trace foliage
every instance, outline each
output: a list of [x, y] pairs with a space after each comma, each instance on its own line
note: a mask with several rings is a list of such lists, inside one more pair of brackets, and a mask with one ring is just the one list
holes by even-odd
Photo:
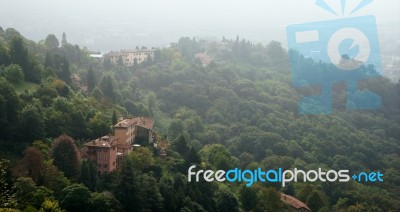
[[40, 207], [39, 212], [61, 212], [63, 211], [60, 207], [57, 201], [53, 200], [45, 199], [41, 206], [41, 209]]
[[3, 208], [11, 208], [16, 206], [16, 201], [14, 191], [14, 184], [13, 180], [11, 176], [11, 173], [9, 165], [9, 161], [2, 159], [0, 159], [0, 207]]
[[13, 83], [17, 83], [21, 82], [24, 78], [24, 74], [22, 70], [21, 66], [14, 64], [10, 64], [12, 65], [7, 66], [4, 70], [3, 74], [6, 79], [10, 82]]
[[139, 148], [135, 148], [130, 154], [129, 157], [131, 158], [136, 169], [143, 171], [155, 165], [155, 161], [153, 157], [153, 153], [149, 148], [145, 147], [137, 147]]
[[[87, 210], [91, 207], [101, 210], [210, 211], [243, 210], [264, 211], [289, 210], [289, 206], [280, 202], [278, 192], [285, 192], [308, 204], [313, 210], [330, 211], [399, 211], [400, 165], [398, 158], [400, 133], [400, 85], [383, 78], [367, 80], [359, 83], [360, 89], [368, 88], [382, 97], [382, 108], [378, 111], [345, 111], [346, 94], [344, 84], [333, 85], [334, 113], [328, 116], [298, 115], [297, 102], [304, 96], [318, 93], [317, 89], [296, 89], [291, 84], [288, 56], [295, 57], [299, 65], [309, 71], [329, 70], [333, 65], [313, 61], [286, 50], [275, 40], [264, 46], [238, 37], [232, 40], [224, 38], [222, 43], [216, 44], [190, 38], [181, 38], [176, 45], [156, 51], [153, 59], [130, 68], [105, 60], [101, 63], [88, 57], [88, 51], [67, 42], [64, 35], [61, 48], [51, 34], [42, 42], [29, 41], [13, 29], [0, 30], [0, 67], [1, 71], [0, 86], [0, 153], [13, 159], [12, 168], [15, 176], [10, 175], [8, 163], [1, 162], [1, 206], [24, 209], [43, 208], [58, 211], [57, 200], [66, 210]], [[97, 178], [94, 164], [87, 162], [80, 163], [77, 146], [81, 147], [84, 142], [109, 134], [118, 116], [150, 116], [155, 119], [156, 138], [169, 141], [171, 145], [166, 150], [168, 156], [158, 157], [151, 147], [135, 149], [115, 172]], [[386, 176], [383, 183], [336, 183], [322, 182], [289, 184], [286, 189], [275, 183], [262, 184], [258, 182], [249, 187], [239, 183], [187, 182], [187, 168], [194, 163], [198, 169], [228, 169], [236, 167], [243, 169], [316, 169], [348, 169], [353, 172], [378, 170]], [[202, 52], [211, 56], [214, 63], [204, 67], [194, 59], [194, 54]], [[24, 79], [17, 83], [7, 75], [17, 72], [6, 69], [21, 67]], [[19, 201], [24, 204], [17, 205], [14, 182], [19, 177], [30, 177], [19, 183]], [[82, 85], [75, 85], [70, 81], [73, 74], [80, 76]], [[22, 86], [27, 80], [32, 84], [29, 89]], [[35, 193], [42, 202], [31, 201]], [[63, 174], [72, 180], [85, 184], [72, 184]], [[57, 136], [68, 133], [72, 138]], [[373, 71], [373, 67], [366, 66], [364, 70]], [[21, 195], [24, 188], [27, 195]], [[83, 90], [88, 85], [88, 93]]]
[[108, 192], [104, 192], [98, 193], [96, 192], [91, 194], [90, 202], [91, 206], [90, 210], [94, 211], [105, 212], [117, 212], [122, 210], [121, 205], [118, 200], [114, 197], [112, 193]]
[[49, 34], [46, 38], [44, 44], [48, 47], [46, 48], [53, 49], [59, 47], [59, 42], [55, 35], [51, 34]]
[[98, 178], [97, 177], [97, 170], [96, 165], [93, 161], [83, 160], [80, 167], [79, 176], [79, 182], [83, 183], [84, 185], [92, 191], [95, 191], [96, 186]]
[[81, 184], [73, 184], [69, 186], [68, 186], [62, 190], [62, 196], [60, 200], [60, 204], [62, 208], [64, 208], [68, 211], [89, 211], [90, 209], [90, 200], [91, 194], [88, 188]]
[[17, 176], [29, 177], [37, 184], [43, 184], [44, 181], [43, 176], [44, 178], [45, 165], [44, 156], [42, 152], [41, 151], [34, 147], [28, 147], [24, 152], [24, 156], [17, 166], [15, 167], [14, 174]]
[[18, 206], [21, 210], [27, 208], [28, 206], [32, 206], [35, 208], [40, 208], [43, 201], [47, 198], [53, 197], [52, 196], [52, 191], [47, 188], [43, 186], [36, 186], [36, 185], [31, 178], [27, 178], [21, 177], [22, 178], [18, 178], [15, 184], [16, 190], [16, 198], [18, 202]]
[[71, 178], [73, 179], [77, 177], [79, 169], [80, 163], [80, 156], [79, 151], [76, 146], [73, 139], [70, 137], [66, 135], [62, 135], [57, 138], [54, 141], [52, 145], [52, 156], [54, 160], [54, 165], [62, 171], [63, 171], [66, 177]]

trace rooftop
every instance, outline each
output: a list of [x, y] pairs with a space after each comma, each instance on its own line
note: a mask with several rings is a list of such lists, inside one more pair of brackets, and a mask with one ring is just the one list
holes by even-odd
[[213, 58], [208, 55], [204, 53], [197, 53], [196, 55], [195, 53], [195, 58], [198, 59], [202, 60], [201, 61], [204, 65], [208, 65], [212, 60], [213, 62]]
[[125, 49], [120, 51], [123, 53], [131, 53], [146, 52], [153, 52], [156, 50], [154, 49]]
[[304, 203], [296, 198], [292, 196], [281, 193], [280, 196], [281, 194], [281, 200], [287, 203], [293, 207], [293, 208], [300, 209], [305, 209], [311, 211], [311, 209]]
[[116, 52], [112, 51], [104, 55], [104, 57], [114, 57], [125, 56], [128, 54], [121, 52]]
[[109, 148], [117, 145], [118, 139], [120, 138], [113, 136], [104, 136], [95, 140], [93, 140], [84, 144], [84, 146], [89, 147], [104, 147]]
[[126, 128], [132, 126], [139, 126], [148, 129], [152, 130], [154, 125], [154, 120], [150, 118], [146, 117], [138, 117], [130, 119], [125, 119], [114, 125], [114, 128]]

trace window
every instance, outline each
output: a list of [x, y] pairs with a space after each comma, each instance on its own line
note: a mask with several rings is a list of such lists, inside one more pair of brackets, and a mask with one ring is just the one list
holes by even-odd
[[99, 161], [100, 159], [101, 161], [101, 155], [99, 154], [97, 156]]
[[107, 174], [107, 171], [104, 171], [104, 174]]
[[107, 152], [107, 149], [105, 148], [103, 148], [103, 152]]
[[107, 155], [104, 155], [104, 160], [107, 160]]
[[114, 160], [113, 164], [114, 166], [116, 162]]
[[100, 163], [99, 162], [98, 167], [101, 168], [102, 164]]
[[107, 168], [107, 164], [103, 164], [103, 168]]

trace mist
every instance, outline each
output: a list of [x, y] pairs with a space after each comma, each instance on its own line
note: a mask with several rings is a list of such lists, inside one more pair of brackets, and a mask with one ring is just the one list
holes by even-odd
[[[0, 6], [0, 26], [5, 29], [10, 27], [15, 28], [30, 39], [37, 41], [44, 39], [48, 34], [55, 34], [59, 39], [64, 31], [67, 35], [68, 41], [86, 47], [91, 50], [102, 51], [116, 50], [138, 46], [157, 47], [163, 47], [183, 36], [203, 38], [210, 40], [219, 40], [224, 36], [228, 39], [235, 39], [237, 35], [253, 42], [266, 44], [273, 39], [282, 43], [286, 48], [286, 26], [295, 23], [310, 22], [340, 18], [344, 16], [336, 16], [316, 6], [314, 0], [291, 0], [275, 1], [255, 0], [251, 1], [239, 0], [221, 0], [217, 1], [209, 0], [196, 1], [190, 0], [162, 0], [134, 1], [126, 0], [110, 1], [88, 0], [84, 1], [74, 0], [42, 0], [38, 1], [16, 0], [13, 1], [1, 1]], [[351, 16], [375, 15], [378, 22], [378, 27], [381, 32], [381, 44], [387, 39], [394, 41], [399, 37], [400, 15], [400, 2], [396, 0], [388, 0], [384, 1], [375, 1]], [[338, 9], [340, 1], [325, 0]], [[348, 5], [353, 5], [361, 0], [348, 0]]]

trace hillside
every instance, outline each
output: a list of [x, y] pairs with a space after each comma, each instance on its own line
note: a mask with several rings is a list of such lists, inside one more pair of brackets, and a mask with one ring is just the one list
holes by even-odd
[[[289, 210], [291, 206], [280, 200], [280, 192], [293, 196], [305, 203], [314, 211], [400, 211], [400, 83], [394, 84], [384, 78], [366, 81], [361, 85], [383, 97], [381, 110], [346, 110], [344, 101], [346, 94], [344, 86], [340, 84], [334, 86], [334, 113], [327, 115], [302, 115], [298, 113], [297, 101], [304, 96], [315, 91], [295, 89], [292, 84], [288, 53], [278, 42], [272, 41], [266, 47], [239, 38], [217, 42], [181, 38], [175, 45], [157, 50], [153, 58], [129, 67], [106, 59], [102, 61], [89, 57], [89, 51], [68, 43], [65, 37], [60, 43], [54, 34], [37, 43], [27, 40], [14, 29], [0, 30], [0, 152], [10, 163], [2, 159], [0, 180], [5, 183], [1, 186], [0, 207], [23, 210], [29, 207], [89, 211], [96, 210], [113, 211], [264, 211]], [[54, 149], [56, 141], [64, 134], [70, 136], [76, 149], [81, 149], [84, 143], [112, 133], [112, 126], [120, 118], [150, 116], [156, 121], [154, 131], [170, 144], [166, 157], [160, 157], [149, 144], [131, 152], [122, 165], [115, 172], [97, 176], [95, 165], [84, 160], [75, 167], [76, 173], [72, 174], [56, 165]], [[279, 183], [255, 183], [247, 188], [244, 182], [188, 182], [188, 168], [195, 163], [198, 169], [227, 170], [236, 168], [254, 170], [258, 168], [269, 169], [335, 170], [346, 169], [352, 174], [363, 172], [379, 172], [384, 174], [384, 182], [292, 182], [284, 187]], [[196, 53], [205, 53], [208, 59], [194, 57]]]

